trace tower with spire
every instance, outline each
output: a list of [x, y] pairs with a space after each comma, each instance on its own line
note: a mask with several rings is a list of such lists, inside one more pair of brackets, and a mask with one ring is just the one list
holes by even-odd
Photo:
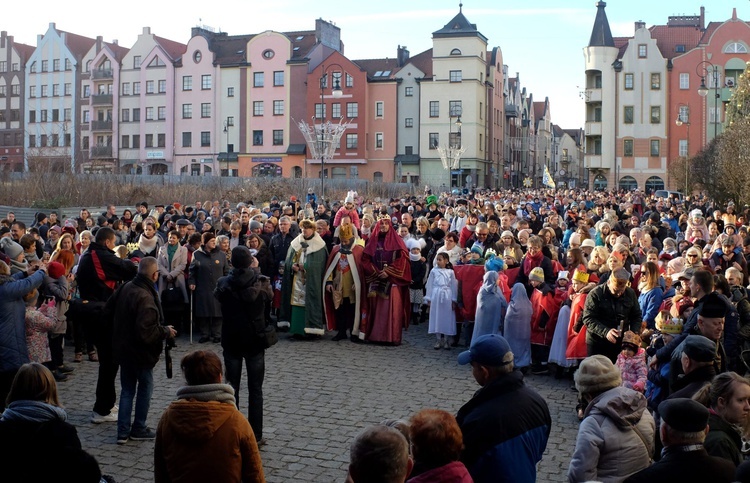
[[603, 0], [596, 3], [597, 11], [589, 43], [584, 49], [585, 67], [585, 87], [582, 93], [586, 107], [585, 142], [585, 154], [584, 163], [590, 174], [590, 186], [603, 188], [616, 186], [617, 172], [616, 155], [615, 151], [617, 108], [616, 102], [617, 76], [622, 64], [618, 61], [619, 50], [615, 45], [605, 10], [606, 4]]

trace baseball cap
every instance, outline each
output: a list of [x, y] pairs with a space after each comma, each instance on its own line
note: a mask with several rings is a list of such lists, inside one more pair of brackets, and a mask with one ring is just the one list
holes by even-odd
[[471, 346], [469, 350], [463, 352], [458, 355], [458, 364], [465, 365], [472, 362], [476, 362], [482, 365], [493, 367], [499, 367], [507, 364], [510, 362], [503, 362], [505, 355], [511, 351], [509, 344], [505, 338], [497, 334], [487, 334], [476, 339]]

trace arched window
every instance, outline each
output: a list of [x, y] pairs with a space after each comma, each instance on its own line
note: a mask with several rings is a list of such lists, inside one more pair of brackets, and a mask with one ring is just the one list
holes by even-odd
[[373, 175], [373, 182], [378, 183], [382, 183], [383, 181], [383, 173], [378, 171], [375, 171]]
[[460, 49], [456, 48], [455, 48], [451, 50], [450, 55], [461, 55], [462, 53]]
[[638, 185], [636, 180], [631, 176], [625, 176], [620, 179], [619, 184], [619, 189], [629, 190], [633, 190], [637, 189]]
[[293, 168], [292, 177], [295, 178], [301, 178], [302, 176], [302, 168], [298, 166], [294, 166]]
[[724, 53], [732, 54], [733, 53], [748, 53], [748, 49], [743, 43], [737, 42], [732, 42], [727, 45], [724, 50]]
[[663, 180], [657, 176], [652, 176], [646, 180], [645, 189], [647, 193], [652, 193], [657, 190], [661, 190], [665, 189], [665, 185]]
[[607, 178], [600, 174], [595, 177], [594, 182], [594, 189], [597, 190], [606, 190], [608, 185]]

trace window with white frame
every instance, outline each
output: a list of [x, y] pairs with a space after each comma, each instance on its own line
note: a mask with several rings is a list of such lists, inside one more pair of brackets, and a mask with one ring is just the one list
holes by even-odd
[[145, 110], [145, 118], [147, 121], [150, 120], [154, 120], [154, 108], [152, 107], [146, 107]]
[[130, 109], [125, 108], [121, 110], [121, 122], [130, 122]]
[[713, 124], [716, 123], [721, 123], [722, 121], [722, 109], [721, 107], [715, 108], [712, 107], [708, 109], [709, 117], [709, 123]]
[[736, 42], [731, 42], [724, 48], [724, 53], [734, 54], [732, 53], [743, 53], [745, 54], [749, 52], [747, 46], [742, 43]]
[[182, 79], [182, 90], [185, 91], [191, 91], [192, 89], [192, 76], [183, 76]]
[[185, 119], [191, 119], [192, 117], [192, 104], [183, 104], [182, 107], [182, 118]]
[[146, 94], [153, 94], [155, 85], [153, 80], [150, 80], [146, 81]]
[[139, 82], [133, 82], [133, 94], [136, 95], [140, 95], [141, 91], [141, 83]]
[[211, 103], [201, 103], [201, 117], [204, 118], [210, 118], [211, 116]]
[[624, 88], [627, 90], [632, 90], [634, 87], [634, 74], [630, 73], [626, 73], [624, 79]]
[[687, 106], [679, 106], [678, 115], [678, 119], [684, 123], [689, 123], [689, 107]]
[[264, 87], [264, 73], [262, 72], [255, 72], [253, 75], [253, 87]]
[[164, 106], [159, 106], [157, 109], [157, 116], [159, 120], [165, 120], [166, 118], [166, 107]]
[[273, 76], [274, 87], [275, 86], [283, 86], [284, 84], [284, 72], [282, 71], [274, 71]]
[[277, 146], [279, 145], [283, 145], [283, 130], [273, 130], [272, 134], [273, 136], [273, 145]]
[[284, 113], [284, 101], [282, 100], [274, 100], [273, 103], [273, 115], [283, 115]]
[[48, 95], [48, 86], [46, 85], [42, 85], [41, 88], [41, 96], [43, 97], [47, 97]]
[[378, 149], [382, 149], [383, 147], [383, 133], [376, 133], [375, 138], [375, 148]]
[[166, 93], [166, 80], [159, 80], [158, 83], [158, 92], [161, 93]]
[[133, 57], [133, 67], [134, 69], [138, 69], [141, 67], [141, 63], [142, 59], [141, 56], [137, 56], [137, 55]]
[[686, 90], [690, 88], [690, 74], [688, 73], [680, 73], [679, 76], [679, 88], [682, 90]]
[[688, 155], [688, 140], [686, 139], [680, 139], [679, 141], [678, 154], [681, 157], [687, 157]]
[[348, 88], [353, 87], [353, 76], [346, 74], [345, 79], [345, 86]]
[[384, 115], [384, 102], [380, 101], [379, 101], [377, 102], [376, 103], [376, 117], [382, 118]]
[[358, 136], [355, 132], [355, 134], [347, 134], [346, 137], [346, 148], [349, 149], [357, 149], [358, 147]]
[[429, 116], [432, 117], [439, 117], [439, 101], [430, 101], [429, 104]]
[[263, 116], [264, 114], [264, 102], [262, 101], [253, 101], [253, 116]]
[[437, 149], [439, 145], [439, 133], [429, 133], [429, 149]]
[[131, 84], [128, 82], [123, 82], [121, 86], [121, 95], [126, 96], [130, 95], [131, 91]]
[[350, 118], [354, 118], [358, 117], [358, 103], [356, 102], [350, 102], [352, 103], [347, 103], [347, 117]]
[[321, 119], [325, 117], [326, 115], [326, 108], [325, 104], [317, 103], [315, 105], [315, 118], [317, 119]]
[[449, 73], [449, 78], [450, 82], [461, 82], [462, 80], [462, 71], [460, 70], [451, 70]]
[[71, 121], [72, 119], [72, 109], [70, 108], [66, 108], [62, 111], [64, 112], [63, 119], [63, 121]]
[[53, 97], [56, 97], [60, 95], [60, 85], [58, 84], [53, 84]]
[[656, 139], [654, 140], [650, 140], [650, 156], [653, 157], [659, 157], [660, 155], [660, 140]]
[[342, 117], [341, 114], [341, 103], [332, 103], [332, 118], [335, 119], [339, 119]]

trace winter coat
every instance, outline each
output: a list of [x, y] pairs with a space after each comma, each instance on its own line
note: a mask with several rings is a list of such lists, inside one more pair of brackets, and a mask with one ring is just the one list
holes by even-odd
[[639, 392], [644, 392], [648, 371], [645, 358], [645, 349], [639, 348], [637, 353], [631, 357], [625, 357], [622, 352], [618, 355], [616, 365], [620, 370], [622, 378], [622, 386], [635, 390]]
[[154, 478], [156, 483], [177, 481], [256, 482], [264, 482], [262, 462], [253, 431], [248, 421], [232, 403], [213, 401], [200, 401], [189, 399], [172, 402], [162, 416], [158, 425], [154, 451]]
[[709, 455], [720, 457], [730, 461], [736, 466], [740, 464], [744, 458], [741, 452], [742, 444], [741, 436], [737, 429], [720, 416], [712, 411], [709, 417], [709, 432], [706, 436], [704, 446]]
[[39, 271], [27, 277], [25, 273], [20, 272], [12, 276], [0, 275], [0, 372], [16, 371], [24, 364], [30, 362], [26, 340], [25, 317], [26, 306], [23, 300], [24, 295], [42, 284], [45, 276], [44, 271]]
[[642, 470], [626, 479], [624, 483], [651, 483], [655, 482], [666, 483], [687, 482], [692, 481], [699, 482], [726, 483], [735, 481], [735, 467], [729, 461], [709, 455], [704, 448], [687, 450], [680, 446], [671, 446], [664, 449], [661, 459], [646, 469]]
[[546, 402], [537, 392], [525, 385], [521, 371], [515, 371], [490, 381], [475, 394], [459, 411], [456, 418], [463, 435], [464, 447], [461, 460], [466, 466], [475, 482], [510, 483], [532, 483], [536, 481], [536, 466], [545, 451], [551, 428], [551, 417]]
[[348, 215], [350, 218], [353, 225], [359, 230], [361, 226], [360, 221], [359, 215], [356, 209], [348, 210], [343, 205], [337, 212], [334, 218], [333, 226], [337, 227], [341, 224], [341, 220], [344, 216]]
[[292, 241], [296, 238], [290, 231], [285, 235], [279, 232], [271, 238], [269, 247], [273, 262], [274, 269], [278, 268], [280, 263], [284, 262], [286, 259], [288, 250]]
[[50, 306], [45, 303], [38, 310], [34, 307], [27, 307], [25, 315], [26, 331], [26, 342], [28, 349], [30, 363], [31, 362], [45, 363], [51, 360], [51, 354], [47, 334], [56, 328], [57, 322], [55, 317], [56, 311], [56, 306]]
[[[575, 450], [568, 471], [568, 482], [599, 481], [605, 483], [620, 482], [632, 474], [649, 466], [654, 450], [654, 420], [648, 410], [645, 397], [639, 393], [624, 387], [616, 387], [601, 394], [591, 401], [585, 411], [585, 416], [579, 427]], [[633, 424], [637, 427], [643, 438], [633, 429]]]
[[586, 339], [588, 344], [595, 343], [608, 348], [614, 353], [619, 353], [619, 345], [611, 344], [606, 340], [606, 335], [610, 329], [619, 329], [620, 320], [625, 320], [625, 330], [640, 333], [642, 317], [635, 293], [629, 286], [620, 297], [616, 297], [612, 294], [607, 285], [599, 285], [590, 292], [586, 298], [583, 316], [583, 322], [587, 328]]
[[407, 480], [407, 483], [471, 483], [474, 481], [463, 463], [459, 461], [455, 461], [442, 466], [428, 470]]
[[223, 319], [222, 330], [222, 348], [234, 354], [249, 353], [253, 355], [260, 353], [265, 349], [262, 339], [265, 328], [265, 306], [273, 299], [273, 293], [268, 279], [260, 280], [253, 269], [233, 268], [228, 275], [219, 279], [214, 294], [220, 304]]
[[221, 310], [220, 305], [213, 295], [217, 282], [219, 278], [228, 274], [229, 268], [226, 256], [222, 251], [217, 248], [209, 253], [200, 248], [194, 252], [189, 270], [189, 278], [188, 285], [195, 285], [195, 290], [193, 294], [194, 314], [197, 317], [221, 317]]
[[163, 340], [168, 337], [169, 331], [163, 324], [163, 315], [161, 305], [154, 284], [143, 275], [139, 274], [134, 280], [123, 285], [107, 303], [105, 307], [105, 312], [114, 314], [113, 355], [115, 362], [128, 365], [140, 369], [152, 369], [158, 361], [163, 348]]
[[[655, 329], [655, 318], [658, 313], [659, 309], [663, 300], [663, 290], [657, 286], [650, 290], [642, 292], [641, 293], [638, 298], [639, 305], [642, 315], [642, 320], [646, 321], [648, 329]], [[636, 333], [640, 333], [640, 329], [639, 331]]]
[[133, 278], [137, 272], [137, 268], [131, 261], [118, 258], [113, 251], [92, 241], [88, 249], [80, 258], [76, 275], [80, 296], [83, 300], [104, 302], [111, 296], [119, 282], [127, 281]]
[[716, 371], [712, 365], [697, 368], [688, 374], [684, 374], [679, 377], [672, 388], [672, 392], [667, 399], [680, 398], [687, 398], [691, 399], [698, 391], [711, 382], [716, 375]]
[[164, 290], [166, 289], [168, 284], [167, 277], [171, 275], [172, 281], [177, 289], [181, 291], [185, 303], [188, 303], [186, 282], [184, 272], [187, 266], [188, 250], [183, 246], [179, 246], [173, 256], [171, 264], [169, 262], [168, 249], [166, 244], [160, 247], [157, 257], [158, 267], [160, 275], [158, 289], [160, 300]]
[[0, 421], [0, 464], [3, 468], [3, 480], [20, 482], [43, 481], [59, 481], [67, 479], [62, 475], [81, 475], [83, 470], [80, 466], [80, 459], [70, 457], [81, 450], [81, 444], [75, 427], [66, 421], [67, 415], [62, 408], [38, 401], [19, 400], [11, 403]]
[[740, 346], [740, 351], [746, 349], [750, 348], [750, 302], [748, 299], [747, 290], [741, 286], [736, 286], [731, 288], [732, 296], [731, 301], [737, 310], [739, 318], [739, 330], [738, 334], [739, 338], [738, 343]]

